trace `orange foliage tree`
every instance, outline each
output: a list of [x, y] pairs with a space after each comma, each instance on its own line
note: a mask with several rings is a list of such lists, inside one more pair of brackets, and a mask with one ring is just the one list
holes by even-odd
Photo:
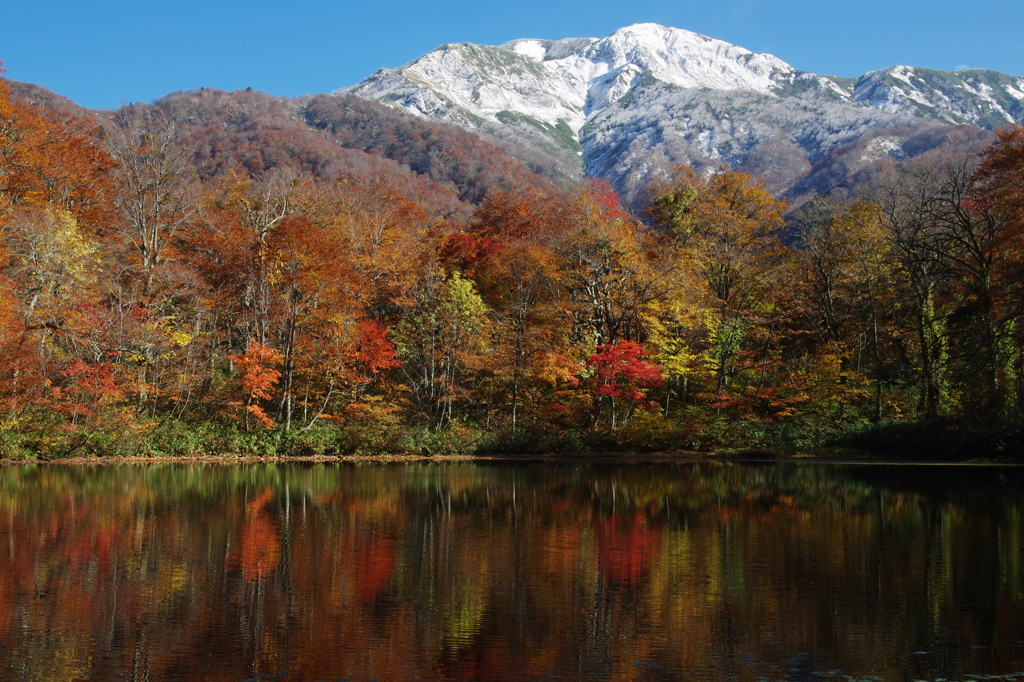
[[237, 364], [241, 373], [240, 386], [246, 397], [244, 408], [246, 415], [246, 428], [248, 429], [250, 414], [267, 429], [273, 428], [274, 423], [257, 401], [270, 401], [273, 397], [271, 392], [281, 376], [281, 372], [273, 367], [283, 362], [283, 355], [278, 351], [252, 340], [248, 345], [243, 355], [231, 355], [228, 359]]

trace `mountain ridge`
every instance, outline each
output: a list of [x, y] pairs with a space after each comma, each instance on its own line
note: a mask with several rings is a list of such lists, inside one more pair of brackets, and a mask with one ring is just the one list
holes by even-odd
[[[900, 158], [904, 140], [934, 125], [961, 126], [990, 130], [1024, 120], [1024, 78], [981, 69], [947, 72], [908, 66], [887, 67], [851, 79], [799, 70], [771, 54], [757, 53], [708, 36], [656, 24], [634, 24], [602, 38], [518, 39], [496, 46], [461, 43], [444, 45], [399, 68], [379, 70], [358, 84], [336, 91], [376, 100], [426, 119], [450, 122], [512, 144], [532, 147], [556, 161], [566, 177], [583, 174], [611, 177], [627, 195], [672, 164], [747, 166], [768, 153], [765, 145], [789, 149], [779, 157], [789, 168], [771, 188], [780, 194], [790, 191], [821, 159], [866, 134], [883, 129], [903, 128], [902, 138], [888, 145], [890, 158]], [[694, 109], [705, 112], [694, 120]]]

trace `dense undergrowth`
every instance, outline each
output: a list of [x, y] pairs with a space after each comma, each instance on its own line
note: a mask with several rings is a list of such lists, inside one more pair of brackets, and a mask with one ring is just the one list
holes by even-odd
[[36, 429], [18, 432], [0, 431], [0, 459], [10, 461], [58, 461], [73, 458], [150, 458], [157, 461], [163, 458], [357, 457], [378, 458], [407, 457], [628, 456], [652, 453], [668, 456], [757, 452], [774, 457], [801, 455], [864, 457], [889, 461], [1018, 461], [1024, 458], [1024, 430], [1020, 426], [973, 423], [962, 420], [942, 419], [927, 422], [917, 421], [854, 424], [841, 431], [828, 432], [819, 425], [790, 425], [766, 428], [763, 424], [721, 423], [697, 432], [681, 430], [667, 420], [655, 425], [650, 419], [615, 432], [586, 429], [521, 429], [516, 432], [488, 430], [460, 421], [440, 429], [391, 423], [365, 424], [347, 427], [326, 424], [299, 431], [244, 430], [235, 425], [206, 421], [168, 422], [143, 433], [133, 429], [87, 430]]

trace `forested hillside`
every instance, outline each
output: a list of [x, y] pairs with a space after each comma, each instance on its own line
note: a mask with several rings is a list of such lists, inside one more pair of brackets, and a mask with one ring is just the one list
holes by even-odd
[[0, 83], [0, 422], [0, 451], [7, 457], [55, 457], [73, 454], [340, 454], [543, 451], [819, 444], [857, 429], [941, 420], [968, 428], [1019, 428], [1024, 412], [1024, 195], [1024, 128], [1005, 129], [982, 157], [936, 149], [905, 162], [883, 165], [846, 197], [815, 198], [793, 211], [756, 177], [731, 170], [699, 175], [684, 166], [646, 191], [643, 212], [631, 213], [604, 182], [560, 189], [497, 148], [461, 130], [418, 120], [353, 98], [326, 96], [296, 102], [250, 92], [197, 91], [96, 114], [24, 85]]

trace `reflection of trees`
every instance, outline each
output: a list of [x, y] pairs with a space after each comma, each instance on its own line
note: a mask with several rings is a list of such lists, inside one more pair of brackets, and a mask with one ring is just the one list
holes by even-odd
[[[134, 667], [154, 679], [230, 679], [287, 669], [328, 677], [438, 677], [501, 678], [524, 671], [592, 676], [631, 677], [634, 663], [655, 662], [665, 671], [701, 671], [723, 661], [745, 680], [754, 673], [735, 662], [748, 653], [777, 662], [804, 649], [830, 668], [897, 676], [907, 651], [944, 647], [963, 653], [977, 643], [991, 648], [990, 670], [1012, 666], [1009, 633], [1024, 631], [1024, 516], [1016, 470], [964, 470], [931, 487], [944, 471], [782, 465], [757, 467], [694, 463], [658, 465], [315, 467], [19, 467], [0, 470], [0, 638], [6, 653], [1, 678], [107, 679]], [[951, 654], [936, 663], [933, 677], [980, 664]]]
[[245, 516], [237, 550], [231, 564], [240, 568], [243, 576], [246, 580], [264, 580], [277, 565], [280, 557], [280, 540], [267, 508], [273, 500], [274, 490], [268, 486], [260, 495], [245, 504]]
[[630, 517], [618, 516], [598, 521], [596, 537], [598, 567], [602, 577], [614, 584], [630, 585], [639, 583], [645, 572], [650, 559], [660, 544], [661, 534], [661, 527], [650, 527], [644, 514], [638, 510]]

